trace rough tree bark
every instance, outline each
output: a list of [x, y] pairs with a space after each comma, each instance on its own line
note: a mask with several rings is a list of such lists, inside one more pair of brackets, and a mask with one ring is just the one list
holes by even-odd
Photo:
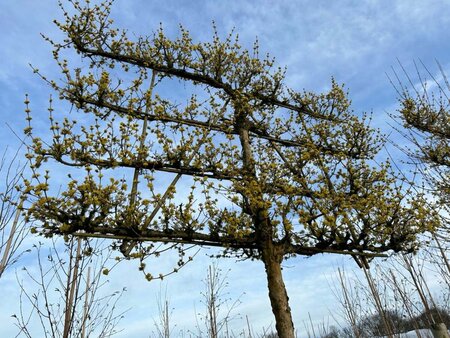
[[289, 299], [282, 275], [282, 271], [281, 264], [283, 257], [280, 251], [275, 248], [272, 243], [267, 245], [269, 246], [262, 251], [262, 260], [263, 260], [267, 277], [267, 281], [269, 292], [269, 297], [272, 309], [276, 322], [276, 328], [279, 338], [295, 338], [295, 333], [291, 310], [289, 304]]

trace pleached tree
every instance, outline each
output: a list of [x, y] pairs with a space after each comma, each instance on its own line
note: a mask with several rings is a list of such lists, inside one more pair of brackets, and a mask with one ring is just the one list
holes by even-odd
[[[442, 263], [437, 265], [441, 271], [440, 275], [445, 282], [450, 281], [450, 265], [448, 255], [448, 245], [450, 237], [449, 215], [450, 187], [449, 181], [450, 173], [450, 117], [449, 102], [450, 82], [442, 66], [437, 62], [440, 71], [436, 76], [422, 63], [421, 68], [415, 63], [416, 78], [407, 72], [404, 67], [400, 65], [405, 81], [401, 80], [402, 76], [394, 72], [397, 83], [392, 82], [399, 96], [400, 107], [398, 117], [403, 125], [402, 134], [410, 142], [403, 149], [415, 165], [415, 170], [419, 173], [425, 184], [425, 190], [434, 196], [433, 201], [434, 206], [439, 209], [442, 220], [440, 229], [433, 234], [432, 238], [436, 246], [430, 246], [428, 253]], [[442, 321], [429, 316], [434, 327], [433, 335], [447, 337], [448, 333], [446, 325]], [[426, 300], [422, 297], [422, 301], [427, 310]]]
[[442, 66], [438, 64], [441, 73], [434, 75], [424, 64], [422, 70], [416, 65], [416, 78], [406, 72], [405, 68], [401, 66], [406, 81], [402, 82], [401, 75], [394, 73], [398, 83], [393, 83], [399, 96], [398, 100], [400, 104], [399, 117], [404, 129], [403, 136], [410, 141], [405, 151], [416, 165], [418, 171], [427, 183], [428, 191], [436, 196], [436, 203], [446, 211], [442, 215], [448, 214], [450, 197], [450, 186], [449, 182], [450, 170], [450, 113], [449, 104], [450, 82]]
[[[382, 145], [382, 137], [368, 125], [367, 119], [353, 116], [345, 90], [333, 80], [327, 93], [317, 94], [291, 89], [284, 84], [285, 71], [274, 66], [274, 59], [259, 57], [257, 44], [249, 51], [242, 48], [233, 33], [222, 40], [215, 31], [210, 42], [194, 42], [187, 30], [180, 28], [179, 38], [169, 39], [161, 28], [150, 36], [130, 38], [127, 31], [114, 28], [110, 15], [112, 0], [96, 4], [70, 1], [73, 6], [70, 13], [63, 8], [65, 21], [56, 23], [66, 37], [61, 43], [48, 39], [54, 48], [53, 54], [61, 70], [62, 78], [56, 81], [43, 77], [58, 93], [59, 98], [70, 103], [76, 112], [70, 114], [56, 113], [50, 105], [51, 140], [39, 138], [30, 124], [25, 131], [31, 140], [29, 158], [39, 184], [26, 183], [26, 190], [33, 204], [28, 210], [29, 217], [41, 221], [42, 226], [36, 230], [46, 236], [56, 235], [111, 238], [113, 249], [123, 252], [124, 257], [142, 259], [171, 248], [180, 254], [179, 266], [186, 264], [185, 248], [193, 246], [210, 246], [223, 248], [223, 256], [234, 256], [262, 261], [266, 270], [269, 295], [279, 337], [294, 337], [294, 327], [282, 273], [283, 259], [299, 255], [310, 256], [321, 253], [351, 254], [360, 265], [366, 265], [372, 257], [391, 251], [413, 250], [417, 247], [416, 235], [436, 226], [434, 215], [428, 212], [419, 196], [405, 197], [387, 163], [377, 165], [374, 159]], [[71, 168], [66, 188], [57, 195], [50, 184], [55, 181], [44, 168], [49, 160], [60, 162], [62, 168]], [[81, 55], [81, 64], [72, 67], [70, 60], [72, 50]], [[143, 261], [139, 269], [147, 271]], [[147, 272], [147, 279], [156, 278]]]

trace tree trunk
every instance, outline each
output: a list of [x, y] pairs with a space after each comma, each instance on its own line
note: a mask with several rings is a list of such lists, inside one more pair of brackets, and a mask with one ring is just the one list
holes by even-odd
[[250, 193], [246, 193], [250, 210], [257, 233], [258, 243], [261, 247], [261, 254], [265, 267], [268, 284], [269, 296], [273, 313], [275, 317], [277, 334], [279, 338], [295, 338], [294, 329], [286, 288], [282, 277], [281, 264], [284, 253], [282, 247], [276, 245], [273, 241], [273, 228], [267, 216], [269, 211], [260, 205], [264, 199], [264, 195], [262, 189], [255, 191], [251, 187], [250, 183], [255, 183], [259, 184], [255, 166], [249, 134], [249, 122], [247, 119], [247, 114], [236, 110], [236, 126], [239, 131], [239, 135], [242, 151], [243, 170]]
[[289, 300], [284, 282], [282, 276], [281, 262], [283, 256], [275, 254], [275, 249], [272, 245], [264, 250], [263, 251], [262, 256], [265, 267], [268, 282], [269, 296], [273, 313], [275, 317], [277, 334], [279, 338], [295, 338], [293, 320], [292, 322], [291, 310], [289, 306]]

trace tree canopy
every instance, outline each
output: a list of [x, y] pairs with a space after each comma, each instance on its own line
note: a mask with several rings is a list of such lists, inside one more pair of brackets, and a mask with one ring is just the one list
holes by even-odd
[[[243, 49], [234, 33], [222, 39], [215, 29], [210, 42], [195, 42], [186, 29], [180, 26], [180, 36], [171, 40], [161, 28], [151, 35], [131, 39], [128, 31], [115, 28], [110, 17], [112, 1], [95, 4], [70, 1], [75, 11], [63, 9], [66, 21], [56, 23], [66, 37], [61, 43], [48, 38], [53, 47], [53, 55], [61, 70], [61, 78], [53, 81], [40, 74], [56, 91], [60, 99], [69, 102], [75, 110], [72, 114], [56, 113], [50, 103], [50, 139], [39, 137], [33, 129], [27, 98], [28, 126], [25, 132], [32, 140], [28, 157], [38, 183], [24, 182], [32, 204], [28, 210], [29, 217], [41, 221], [40, 233], [46, 236], [63, 235], [112, 238], [114, 247], [127, 256], [141, 259], [159, 252], [154, 243], [168, 243], [180, 252], [180, 267], [184, 264], [183, 256], [186, 245], [215, 246], [224, 248], [224, 253], [263, 261], [267, 274], [270, 298], [280, 337], [293, 337], [293, 327], [286, 292], [281, 274], [281, 261], [287, 257], [332, 252], [352, 255], [360, 265], [367, 265], [367, 258], [386, 252], [415, 250], [417, 234], [434, 228], [436, 221], [419, 195], [408, 196], [391, 172], [389, 163], [378, 164], [375, 158], [383, 144], [382, 136], [369, 125], [369, 118], [354, 115], [345, 89], [333, 80], [329, 91], [321, 94], [295, 90], [284, 83], [285, 70], [276, 66], [272, 57], [260, 57], [257, 44], [250, 50]], [[58, 195], [51, 186], [53, 179], [45, 168], [50, 159], [77, 170], [69, 175], [69, 182]], [[80, 65], [69, 55], [74, 49], [81, 57]], [[148, 272], [147, 279], [155, 278]]]
[[[421, 172], [430, 185], [442, 206], [447, 209], [450, 199], [450, 187], [449, 183], [450, 173], [450, 125], [449, 98], [450, 84], [444, 71], [439, 64], [440, 72], [437, 79], [424, 65], [425, 75], [416, 67], [418, 78], [417, 83], [413, 83], [411, 78], [403, 67], [408, 80], [404, 83], [400, 81], [397, 87], [401, 106], [399, 111], [401, 120], [406, 131], [404, 134], [415, 148], [407, 150], [408, 155], [415, 160]], [[426, 77], [431, 78], [427, 82]]]

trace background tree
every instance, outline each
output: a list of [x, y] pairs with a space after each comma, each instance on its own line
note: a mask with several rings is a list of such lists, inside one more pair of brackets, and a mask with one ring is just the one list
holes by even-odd
[[[402, 81], [401, 76], [395, 74], [397, 81], [394, 85], [399, 95], [400, 106], [399, 115], [405, 129], [403, 135], [412, 143], [404, 149], [412, 160], [423, 177], [428, 183], [428, 187], [436, 197], [440, 206], [448, 212], [450, 197], [450, 114], [450, 84], [444, 71], [438, 63], [440, 73], [436, 77], [422, 63], [423, 71], [416, 65], [416, 75], [415, 79], [407, 73], [406, 69], [402, 65], [402, 69], [407, 81]], [[448, 227], [448, 219], [446, 222]]]
[[[206, 276], [203, 280], [205, 288], [201, 293], [202, 299], [202, 303], [205, 307], [205, 312], [196, 314], [196, 315], [200, 320], [200, 322], [197, 326], [198, 332], [197, 337], [206, 336], [210, 338], [227, 337], [225, 338], [231, 337], [230, 333], [229, 324], [232, 320], [237, 318], [240, 314], [233, 314], [234, 310], [242, 303], [239, 298], [233, 301], [228, 295], [227, 289], [229, 285], [228, 280], [228, 272], [224, 273], [217, 262], [214, 262], [208, 266]], [[205, 328], [203, 331], [200, 324], [201, 322]]]
[[[55, 234], [111, 238], [114, 247], [130, 258], [138, 258], [148, 280], [155, 277], [146, 270], [145, 257], [162, 251], [157, 243], [167, 243], [168, 248], [180, 250], [180, 267], [186, 263], [185, 250], [188, 245], [224, 247], [223, 254], [261, 260], [265, 267], [271, 304], [279, 337], [294, 337], [294, 329], [281, 267], [284, 258], [329, 252], [352, 255], [361, 266], [367, 266], [369, 258], [388, 251], [415, 250], [417, 234], [434, 228], [437, 223], [418, 196], [403, 199], [404, 193], [390, 173], [389, 164], [377, 165], [374, 159], [382, 144], [380, 135], [367, 125], [367, 119], [354, 116], [344, 89], [333, 81], [329, 92], [322, 94], [295, 91], [283, 83], [285, 70], [274, 67], [274, 59], [260, 57], [257, 45], [250, 51], [243, 49], [233, 34], [222, 40], [216, 31], [211, 42], [195, 43], [185, 29], [181, 27], [179, 38], [169, 39], [161, 28], [151, 36], [129, 40], [127, 31], [114, 28], [110, 15], [111, 0], [96, 5], [71, 1], [74, 11], [64, 11], [65, 21], [56, 23], [67, 38], [61, 43], [48, 39], [54, 47], [53, 55], [61, 68], [63, 79], [56, 81], [44, 79], [53, 86], [60, 98], [69, 102], [79, 111], [89, 114], [81, 124], [67, 116], [56, 119], [50, 104], [51, 140], [43, 140], [33, 133], [31, 124], [25, 131], [33, 140], [28, 156], [39, 183], [33, 184], [26, 181], [26, 191], [34, 202], [29, 209], [29, 216], [42, 222], [40, 233], [48, 237]], [[47, 159], [53, 159], [67, 167], [79, 168], [69, 175], [67, 188], [58, 195], [52, 193], [50, 173], [40, 171]], [[82, 67], [70, 66], [68, 60], [73, 49], [82, 57]], [[165, 191], [160, 187], [167, 182], [168, 174], [174, 176]]]
[[100, 241], [89, 241], [72, 238], [61, 247], [60, 241], [53, 241], [53, 246], [48, 248], [42, 243], [36, 244], [33, 248], [37, 255], [37, 270], [23, 268], [23, 273], [17, 273], [21, 293], [20, 300], [21, 304], [19, 312], [13, 315], [19, 330], [17, 337], [41, 337], [82, 338], [95, 336], [100, 337], [110, 337], [119, 332], [117, 325], [123, 317], [124, 312], [118, 312], [117, 303], [125, 289], [108, 294], [102, 294], [102, 289], [108, 282], [102, 272], [109, 259], [110, 253], [101, 248]]
[[[449, 219], [450, 183], [449, 185], [450, 171], [450, 83], [441, 65], [437, 63], [440, 71], [438, 75], [434, 75], [422, 62], [421, 67], [415, 64], [416, 77], [410, 76], [401, 64], [401, 70], [406, 78], [404, 82], [398, 74], [394, 73], [397, 81], [394, 85], [398, 93], [400, 102], [399, 117], [404, 127], [403, 136], [411, 142], [403, 149], [414, 163], [417, 170], [425, 181], [425, 192], [434, 195], [432, 204], [439, 209], [443, 225], [440, 232], [433, 233], [432, 239], [435, 245], [429, 252], [434, 259], [438, 258], [441, 263], [439, 267], [446, 282], [450, 273], [450, 265], [447, 252], [450, 236]], [[442, 330], [448, 335], [444, 323], [442, 323]]]
[[21, 182], [24, 169], [24, 165], [17, 162], [18, 152], [15, 153], [11, 160], [7, 160], [8, 150], [6, 148], [0, 160], [0, 176], [3, 180], [0, 184], [0, 271], [0, 278], [9, 266], [15, 263], [23, 252], [18, 251], [20, 246], [27, 233], [23, 217], [21, 217], [21, 209], [23, 205], [23, 197], [18, 190], [18, 186]]

